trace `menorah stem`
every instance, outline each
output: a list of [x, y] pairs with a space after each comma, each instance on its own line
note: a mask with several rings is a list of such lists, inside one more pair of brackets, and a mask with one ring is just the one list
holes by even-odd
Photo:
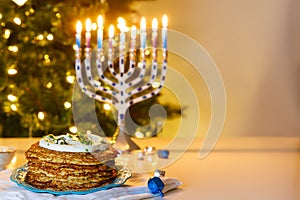
[[139, 150], [140, 148], [131, 138], [128, 134], [126, 130], [125, 121], [126, 120], [122, 120], [121, 124], [120, 122], [119, 124], [114, 135], [114, 139], [116, 148], [122, 151], [123, 152], [130, 152], [135, 150]]

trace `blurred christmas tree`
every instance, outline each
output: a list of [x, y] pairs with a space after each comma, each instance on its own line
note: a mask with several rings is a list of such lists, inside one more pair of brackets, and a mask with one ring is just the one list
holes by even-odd
[[[74, 49], [73, 51], [75, 26], [77, 20], [84, 20], [88, 17], [96, 19], [99, 14], [105, 16], [106, 24], [114, 23], [118, 16], [122, 16], [128, 20], [132, 24], [137, 23], [138, 17], [134, 10], [130, 8], [132, 0], [80, 0], [76, 1], [62, 0], [0, 0], [0, 51], [1, 55], [0, 60], [0, 123], [3, 127], [2, 137], [16, 137], [41, 136], [48, 132], [57, 133], [68, 131], [73, 124], [72, 111], [72, 92], [75, 78], [74, 73]], [[112, 115], [105, 112], [101, 109], [103, 105], [97, 105], [99, 113], [97, 114], [106, 116], [107, 122], [102, 120], [103, 128], [110, 135], [114, 132], [115, 126], [113, 122]], [[150, 104], [157, 102], [157, 98], [153, 98], [150, 102]], [[140, 111], [145, 105], [136, 105]], [[138, 119], [142, 119], [139, 114], [134, 114]], [[141, 116], [146, 111], [141, 111]]]

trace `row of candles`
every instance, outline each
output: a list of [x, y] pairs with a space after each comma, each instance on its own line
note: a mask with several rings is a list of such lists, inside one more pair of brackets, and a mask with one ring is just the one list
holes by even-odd
[[[100, 14], [97, 19], [97, 48], [102, 50], [103, 46], [103, 18]], [[140, 23], [140, 47], [142, 50], [146, 48], [146, 40], [147, 36], [146, 25], [146, 18], [142, 16]], [[161, 31], [162, 43], [162, 48], [166, 50], [167, 48], [167, 33], [168, 19], [166, 15], [163, 15], [162, 20], [162, 27]], [[120, 30], [120, 47], [125, 44], [126, 40], [125, 32], [127, 31], [126, 22], [123, 18], [118, 18], [118, 26]], [[85, 34], [86, 48], [91, 48], [91, 37], [92, 23], [90, 19], [88, 18], [85, 23]], [[158, 21], [156, 17], [152, 21], [152, 47], [155, 48], [157, 47], [157, 41]], [[78, 21], [76, 25], [76, 42], [78, 54], [81, 47], [81, 43], [82, 25], [81, 21]], [[130, 48], [135, 48], [135, 43], [137, 35], [137, 28], [133, 25], [130, 30], [130, 36], [131, 42]], [[109, 47], [111, 50], [113, 41], [114, 35], [115, 30], [114, 25], [110, 25], [108, 31], [109, 43]]]

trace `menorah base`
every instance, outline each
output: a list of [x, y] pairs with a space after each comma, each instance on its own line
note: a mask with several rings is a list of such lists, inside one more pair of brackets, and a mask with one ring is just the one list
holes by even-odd
[[115, 142], [114, 146], [119, 150], [123, 152], [130, 152], [135, 150], [139, 150], [141, 149], [131, 138], [128, 134], [118, 127], [115, 134], [114, 133], [114, 138], [113, 138]]

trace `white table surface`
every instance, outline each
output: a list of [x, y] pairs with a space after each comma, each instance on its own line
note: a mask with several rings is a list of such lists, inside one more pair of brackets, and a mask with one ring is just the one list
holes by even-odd
[[[199, 159], [199, 148], [203, 139], [196, 138], [188, 150], [178, 159], [173, 163], [165, 167], [166, 175], [172, 177], [176, 177], [182, 182], [182, 186], [178, 189], [167, 193], [164, 199], [181, 199], [226, 200], [300, 200], [300, 137], [241, 137], [232, 138], [222, 137], [219, 141], [212, 152], [208, 156], [203, 159]], [[24, 156], [24, 152], [33, 143], [39, 140], [39, 138], [0, 138], [0, 145], [11, 145], [17, 147], [16, 159], [7, 167], [12, 169], [26, 163]], [[156, 138], [139, 141], [141, 145], [154, 144], [159, 145], [161, 141]], [[132, 184], [129, 180], [128, 184]]]

